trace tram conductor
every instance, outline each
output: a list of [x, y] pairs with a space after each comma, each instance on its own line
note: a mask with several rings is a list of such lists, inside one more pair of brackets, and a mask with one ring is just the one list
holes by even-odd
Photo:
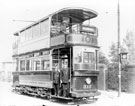
[[68, 90], [69, 92], [69, 74], [68, 63], [68, 59], [63, 59], [62, 62], [62, 70], [60, 72], [61, 83], [63, 90], [63, 96], [67, 97], [69, 93]]

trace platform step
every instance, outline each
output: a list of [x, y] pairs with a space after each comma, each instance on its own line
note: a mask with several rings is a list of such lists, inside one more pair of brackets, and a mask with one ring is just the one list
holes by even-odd
[[56, 98], [68, 100], [72, 100], [74, 98], [66, 97], [59, 96], [53, 95], [51, 95], [51, 98]]

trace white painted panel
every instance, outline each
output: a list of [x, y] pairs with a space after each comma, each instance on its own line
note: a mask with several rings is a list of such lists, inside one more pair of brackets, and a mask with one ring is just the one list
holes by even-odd
[[36, 50], [39, 50], [45, 48], [49, 48], [50, 46], [50, 37], [46, 36], [44, 36], [33, 40], [22, 43], [19, 44], [18, 48], [18, 52], [19, 54], [29, 52]]
[[54, 37], [51, 38], [51, 46], [55, 46], [58, 45], [66, 43], [65, 42], [65, 38], [64, 34], [62, 35], [61, 35]]

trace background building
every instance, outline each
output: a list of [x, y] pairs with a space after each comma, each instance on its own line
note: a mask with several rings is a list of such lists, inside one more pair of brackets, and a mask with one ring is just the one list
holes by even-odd
[[12, 81], [12, 72], [14, 71], [14, 67], [15, 63], [13, 62], [0, 62], [0, 81], [10, 81], [8, 82]]

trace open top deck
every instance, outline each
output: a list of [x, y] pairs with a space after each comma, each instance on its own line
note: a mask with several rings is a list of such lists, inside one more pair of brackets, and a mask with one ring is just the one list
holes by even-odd
[[28, 29], [28, 28], [40, 23], [41, 22], [49, 18], [50, 17], [52, 17], [52, 20], [57, 20], [62, 21], [62, 17], [64, 16], [67, 17], [65, 16], [70, 17], [72, 18], [72, 22], [75, 23], [80, 23], [86, 20], [93, 19], [91, 18], [97, 17], [98, 14], [96, 14], [98, 13], [92, 10], [87, 8], [75, 7], [67, 7], [69, 8], [65, 8], [51, 14], [41, 19], [36, 22], [35, 22], [28, 26], [14, 33], [15, 37], [16, 36], [20, 35], [18, 33], [23, 31], [27, 29]]

